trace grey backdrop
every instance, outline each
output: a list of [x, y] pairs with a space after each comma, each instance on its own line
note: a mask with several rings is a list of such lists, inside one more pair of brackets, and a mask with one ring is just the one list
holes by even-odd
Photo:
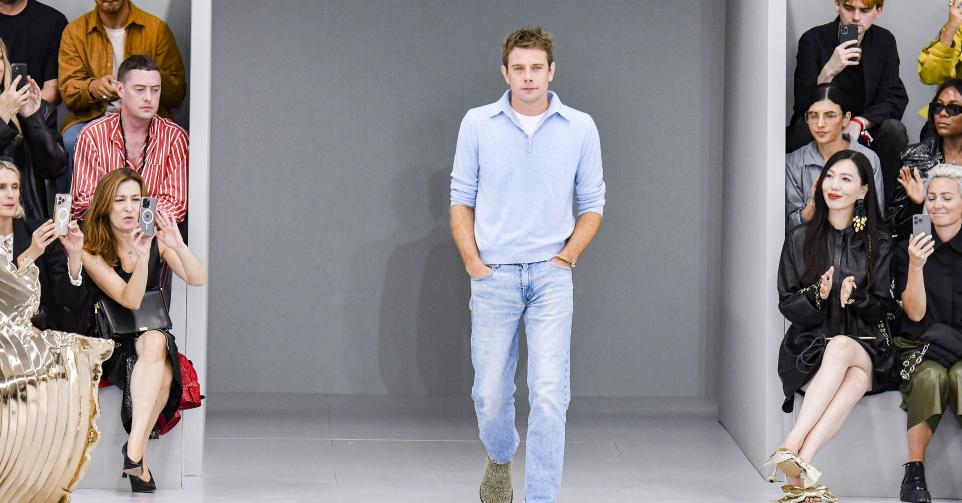
[[296, 1], [214, 0], [213, 9], [209, 383], [210, 391], [424, 394], [463, 394], [470, 389], [468, 281], [448, 231], [448, 175], [459, 123], [466, 109], [497, 100], [506, 87], [500, 75], [500, 40], [517, 27], [539, 22], [557, 36], [557, 74], [552, 87], [567, 104], [593, 114], [601, 135], [608, 195], [604, 227], [575, 272], [575, 313], [572, 352], [573, 393], [577, 395], [680, 397], [713, 402], [719, 261], [724, 4], [716, 1], [414, 1]]

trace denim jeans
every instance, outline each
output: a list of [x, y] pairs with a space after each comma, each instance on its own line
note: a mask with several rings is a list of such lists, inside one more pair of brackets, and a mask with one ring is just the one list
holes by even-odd
[[513, 458], [519, 444], [519, 436], [515, 425], [514, 380], [518, 358], [520, 321], [524, 319], [528, 352], [528, 381], [530, 409], [526, 447], [526, 503], [555, 502], [560, 489], [564, 454], [566, 413], [570, 398], [570, 340], [573, 306], [572, 270], [547, 262], [494, 265], [490, 274], [479, 279], [472, 279], [470, 304], [472, 323], [471, 348], [475, 377], [472, 393], [482, 441], [491, 459], [497, 463], [505, 463]]
[[68, 157], [67, 168], [65, 174], [55, 180], [55, 185], [58, 193], [71, 193], [71, 185], [74, 161], [75, 157], [75, 145], [80, 132], [89, 122], [81, 122], [72, 125], [64, 132], [63, 137], [64, 144]]

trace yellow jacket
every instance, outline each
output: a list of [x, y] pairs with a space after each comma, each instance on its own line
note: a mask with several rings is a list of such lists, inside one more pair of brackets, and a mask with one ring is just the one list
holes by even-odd
[[946, 47], [937, 39], [921, 50], [918, 60], [918, 71], [919, 77], [923, 83], [931, 85], [940, 85], [947, 80], [954, 78], [960, 73], [959, 63], [962, 44], [962, 29], [955, 34], [952, 47]]
[[[921, 81], [926, 84], [933, 85], [940, 85], [950, 79], [956, 78], [960, 71], [960, 56], [962, 44], [962, 29], [954, 35], [953, 45], [951, 48], [944, 45], [937, 39], [922, 49], [918, 59], [918, 74]], [[928, 118], [928, 105], [919, 110], [919, 115], [924, 118]]]
[[[91, 96], [88, 89], [91, 81], [104, 75], [112, 74], [113, 55], [111, 43], [95, 8], [67, 25], [63, 32], [58, 59], [59, 65], [58, 77], [60, 93], [69, 113], [62, 127], [63, 131], [75, 123], [89, 121], [103, 114], [108, 104], [98, 97]], [[123, 58], [133, 55], [145, 55], [152, 58], [160, 70], [162, 78], [159, 115], [170, 118], [170, 109], [180, 105], [186, 94], [185, 69], [173, 35], [166, 23], [154, 16], [140, 9], [130, 2], [130, 14], [125, 28], [127, 32]]]

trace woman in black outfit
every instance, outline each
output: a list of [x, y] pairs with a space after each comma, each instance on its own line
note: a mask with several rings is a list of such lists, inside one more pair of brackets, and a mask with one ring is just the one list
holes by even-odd
[[[139, 310], [146, 292], [160, 289], [161, 263], [166, 263], [174, 273], [190, 285], [203, 285], [206, 281], [205, 269], [184, 243], [175, 222], [160, 211], [156, 216], [156, 238], [143, 235], [139, 223], [140, 200], [147, 194], [141, 177], [133, 170], [122, 168], [106, 174], [99, 182], [89, 208], [84, 226], [86, 240], [84, 245], [83, 264], [96, 287], [98, 298], [107, 298], [127, 309]], [[161, 413], [169, 421], [177, 411], [182, 393], [178, 351], [173, 335], [167, 330], [148, 330], [131, 337], [115, 339], [115, 349], [110, 359], [103, 365], [105, 379], [123, 390], [122, 421], [130, 437], [123, 448], [124, 462], [123, 476], [129, 476], [132, 492], [151, 492], [157, 488], [146, 462], [147, 438], [156, 438], [156, 423]]]
[[0, 260], [9, 261], [19, 268], [26, 268], [31, 263], [37, 266], [41, 291], [40, 311], [33, 318], [34, 325], [40, 330], [51, 329], [69, 332], [79, 332], [81, 327], [80, 317], [87, 305], [88, 294], [82, 283], [82, 251], [84, 238], [76, 222], [70, 222], [67, 236], [56, 236], [54, 221], [29, 220], [23, 219], [23, 210], [20, 204], [20, 170], [8, 159], [0, 158]]
[[11, 70], [6, 48], [0, 40], [0, 76], [0, 155], [11, 158], [21, 172], [21, 202], [27, 219], [46, 219], [50, 217], [46, 180], [54, 180], [66, 172], [67, 154], [56, 126], [57, 113], [55, 108], [41, 99], [39, 85], [31, 78], [18, 91], [17, 87], [24, 84], [19, 76], [11, 80]]
[[835, 500], [827, 487], [815, 485], [821, 473], [808, 463], [819, 449], [839, 431], [851, 410], [863, 395], [892, 389], [896, 385], [895, 356], [888, 331], [883, 325], [895, 305], [891, 298], [889, 267], [892, 245], [881, 218], [869, 160], [861, 153], [845, 149], [828, 160], [817, 181], [814, 213], [811, 221], [795, 228], [786, 237], [779, 266], [778, 285], [780, 311], [791, 323], [780, 348], [778, 369], [786, 399], [782, 410], [791, 412], [795, 392], [805, 391], [805, 397], [793, 428], [769, 461], [789, 477], [786, 492], [805, 493], [807, 503]]
[[925, 195], [925, 183], [929, 177], [929, 170], [940, 164], [962, 165], [962, 79], [949, 79], [940, 86], [928, 108], [929, 120], [935, 134], [924, 137], [920, 143], [908, 145], [901, 155], [902, 166], [898, 182], [886, 212], [886, 217], [889, 228], [899, 239], [908, 239], [912, 231], [911, 216], [922, 212]]

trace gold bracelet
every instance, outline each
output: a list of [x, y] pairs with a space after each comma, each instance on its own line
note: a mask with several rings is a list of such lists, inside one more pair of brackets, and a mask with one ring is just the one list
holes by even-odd
[[553, 258], [556, 258], [560, 260], [566, 264], [571, 268], [575, 268], [575, 264], [571, 261], [560, 255], [557, 255]]

